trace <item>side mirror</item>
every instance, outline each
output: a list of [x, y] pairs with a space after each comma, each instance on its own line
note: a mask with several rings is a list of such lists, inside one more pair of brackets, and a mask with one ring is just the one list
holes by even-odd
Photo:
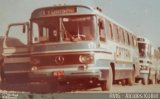
[[104, 29], [104, 23], [103, 19], [99, 19], [98, 26], [99, 24], [99, 29]]
[[22, 29], [23, 33], [26, 33], [26, 27], [27, 26], [23, 25], [23, 31]]

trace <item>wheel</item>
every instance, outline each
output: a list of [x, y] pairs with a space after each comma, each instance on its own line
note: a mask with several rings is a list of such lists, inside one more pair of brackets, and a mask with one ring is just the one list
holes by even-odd
[[152, 83], [150, 84], [156, 84], [156, 79], [154, 78], [152, 78], [150, 82]]
[[157, 84], [158, 83], [157, 78], [157, 74], [155, 74], [155, 84]]
[[145, 85], [148, 85], [149, 81], [148, 78], [143, 78], [142, 82], [144, 86]]
[[101, 86], [102, 91], [107, 91], [111, 90], [112, 86], [113, 78], [111, 66], [108, 71], [108, 73], [107, 77], [105, 81], [102, 81]]
[[160, 84], [160, 80], [157, 80], [157, 83]]
[[124, 86], [128, 84], [128, 79], [122, 79], [121, 81], [121, 85]]
[[1, 64], [0, 71], [0, 83], [4, 83], [5, 81], [4, 72]]
[[135, 83], [135, 70], [133, 68], [131, 76], [127, 79], [127, 84], [131, 86]]

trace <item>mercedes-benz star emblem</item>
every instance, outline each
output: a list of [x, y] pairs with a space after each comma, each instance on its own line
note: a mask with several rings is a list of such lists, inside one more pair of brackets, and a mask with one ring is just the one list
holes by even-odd
[[64, 57], [62, 56], [56, 56], [55, 59], [55, 63], [58, 64], [63, 64], [64, 60]]

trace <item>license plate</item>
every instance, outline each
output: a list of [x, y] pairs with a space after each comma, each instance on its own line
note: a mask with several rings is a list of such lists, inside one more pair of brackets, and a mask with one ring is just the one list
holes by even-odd
[[54, 77], [63, 77], [64, 75], [64, 71], [54, 71], [53, 74]]

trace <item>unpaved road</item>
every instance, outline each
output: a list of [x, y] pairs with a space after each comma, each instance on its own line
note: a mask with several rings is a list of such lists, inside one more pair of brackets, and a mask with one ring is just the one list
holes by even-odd
[[[76, 99], [81, 99], [74, 95], [79, 94], [79, 96], [83, 96], [83, 94], [87, 95], [91, 98], [96, 99], [95, 96], [99, 97], [98, 94], [97, 93], [104, 93], [102, 94], [109, 93], [160, 93], [160, 84], [156, 84], [152, 85], [151, 84], [147, 85], [144, 85], [136, 83], [135, 85], [131, 86], [125, 85], [127, 86], [117, 85], [113, 85], [113, 87], [111, 91], [101, 91], [101, 88], [99, 87], [94, 88], [90, 87], [83, 89], [85, 88], [81, 88], [85, 86], [81, 85], [75, 85], [77, 86], [63, 85], [53, 84], [52, 87], [47, 83], [17, 83], [13, 84], [0, 84], [0, 99], [3, 95], [3, 99], [71, 99], [69, 98], [73, 99], [76, 97], [78, 98]], [[20, 97], [16, 97], [20, 95], [22, 94], [22, 96]], [[9, 97], [10, 98], [5, 98], [5, 97]], [[9, 96], [6, 95], [9, 94]], [[156, 98], [158, 99], [160, 97]], [[98, 98], [100, 99], [102, 98]], [[91, 94], [93, 95], [90, 95]]]

